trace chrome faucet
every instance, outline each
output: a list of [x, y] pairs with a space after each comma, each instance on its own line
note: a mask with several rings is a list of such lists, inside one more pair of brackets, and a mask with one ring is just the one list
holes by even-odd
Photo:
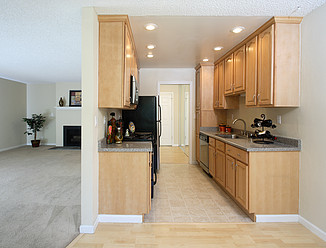
[[238, 118], [240, 119], [235, 119], [232, 124], [234, 125], [237, 121], [242, 121], [244, 125], [243, 135], [245, 136], [247, 134], [246, 127], [246, 122], [242, 119]]

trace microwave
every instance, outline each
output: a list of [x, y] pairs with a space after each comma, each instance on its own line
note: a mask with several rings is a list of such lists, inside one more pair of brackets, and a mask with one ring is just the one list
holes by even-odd
[[130, 104], [135, 105], [139, 104], [138, 103], [139, 94], [138, 90], [138, 86], [136, 78], [134, 75], [131, 75], [130, 80]]

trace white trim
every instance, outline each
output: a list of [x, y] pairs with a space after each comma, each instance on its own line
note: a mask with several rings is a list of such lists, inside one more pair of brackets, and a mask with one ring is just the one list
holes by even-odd
[[308, 229], [313, 233], [317, 235], [320, 238], [325, 241], [326, 241], [326, 232], [322, 230], [307, 220], [301, 216], [299, 216], [299, 223], [306, 227]]
[[169, 145], [173, 146], [174, 142], [175, 131], [174, 128], [175, 123], [174, 122], [174, 92], [160, 92], [159, 97], [160, 95], [160, 99], [162, 99], [163, 95], [168, 96], [170, 96], [171, 102], [171, 111], [170, 109], [171, 115], [171, 129], [170, 127], [171, 133], [171, 143], [167, 144], [164, 145]]
[[94, 224], [95, 225], [80, 225], [79, 231], [81, 232], [79, 233], [86, 233], [91, 234], [95, 233], [97, 227], [99, 222], [99, 216], [98, 216], [95, 221]]
[[142, 223], [143, 221], [143, 216], [141, 215], [118, 215], [104, 214], [102, 215], [98, 215], [99, 222], [110, 223]]
[[11, 147], [5, 148], [0, 149], [0, 152], [2, 152], [14, 149], [19, 148], [25, 146], [26, 146], [26, 144], [23, 144], [15, 146]]
[[295, 214], [285, 214], [283, 215], [256, 215], [256, 222], [298, 222], [299, 220], [299, 215]]
[[176, 144], [171, 145], [174, 147], [178, 147], [180, 145]]

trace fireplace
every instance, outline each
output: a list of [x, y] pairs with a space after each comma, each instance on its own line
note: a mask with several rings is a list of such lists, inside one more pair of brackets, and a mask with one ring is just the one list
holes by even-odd
[[64, 146], [68, 146], [81, 147], [81, 126], [63, 126], [63, 136]]

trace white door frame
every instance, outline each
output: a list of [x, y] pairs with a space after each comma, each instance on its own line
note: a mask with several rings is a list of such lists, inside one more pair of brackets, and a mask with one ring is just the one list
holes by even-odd
[[160, 95], [160, 86], [161, 84], [166, 85], [189, 85], [190, 89], [190, 93], [189, 102], [190, 106], [189, 107], [189, 118], [189, 128], [190, 132], [189, 137], [189, 163], [192, 164], [197, 164], [196, 160], [192, 161], [193, 153], [193, 142], [195, 139], [194, 134], [195, 130], [193, 130], [193, 126], [195, 125], [195, 109], [194, 102], [195, 104], [194, 97], [194, 82], [196, 81], [158, 81], [157, 90], [157, 94]]
[[[171, 95], [171, 111], [170, 109], [171, 113], [171, 146], [174, 146], [174, 92], [163, 92], [161, 93], [166, 93], [170, 95]], [[160, 98], [161, 100], [161, 97]]]
[[190, 134], [189, 130], [190, 130], [189, 126], [190, 122], [190, 117], [189, 119], [190, 115], [189, 113], [190, 105], [190, 97], [189, 99], [190, 95], [189, 92], [184, 92], [184, 102], [185, 110], [187, 109], [187, 111], [185, 111], [185, 114], [188, 118], [187, 117], [188, 121], [187, 124], [184, 126], [188, 128], [185, 128], [185, 131], [189, 131], [184, 133], [186, 133], [186, 136], [184, 138], [184, 143], [185, 147], [187, 144], [189, 147], [189, 138]]

